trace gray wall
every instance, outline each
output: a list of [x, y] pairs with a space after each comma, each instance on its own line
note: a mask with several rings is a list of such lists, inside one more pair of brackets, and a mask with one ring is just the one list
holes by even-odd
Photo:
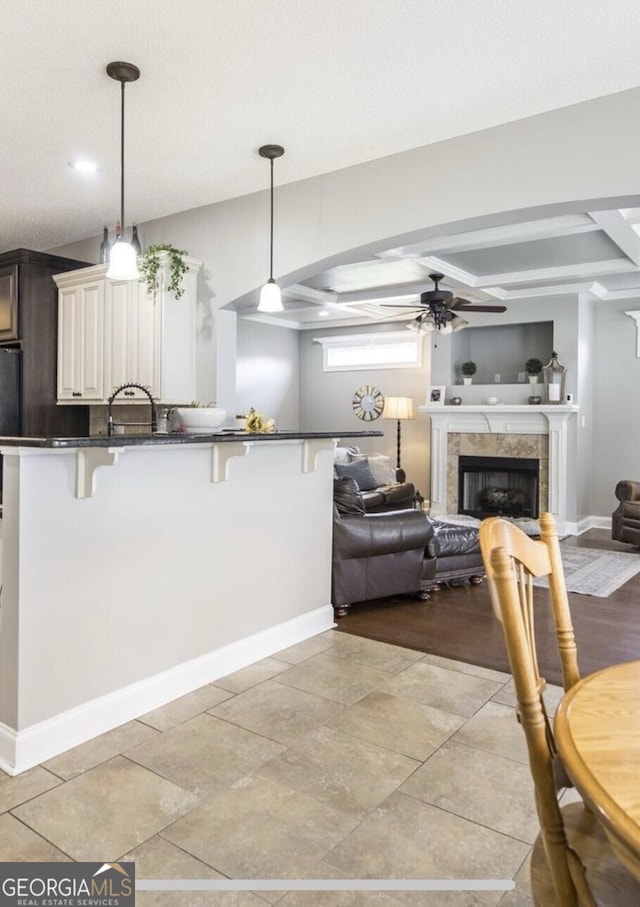
[[239, 322], [237, 334], [236, 389], [237, 414], [246, 414], [251, 406], [267, 418], [276, 417], [278, 429], [299, 429], [299, 378], [298, 333], [294, 331], [244, 320]]
[[508, 317], [506, 312], [501, 323], [490, 328], [484, 327], [472, 328], [474, 316], [469, 315], [470, 327], [454, 334], [451, 338], [453, 375], [449, 379], [449, 383], [462, 384], [460, 367], [463, 362], [469, 360], [476, 362], [478, 370], [473, 379], [474, 384], [494, 384], [496, 374], [500, 375], [499, 384], [518, 383], [518, 373], [526, 371], [524, 365], [528, 358], [536, 357], [545, 364], [549, 361], [552, 350], [553, 325], [548, 322], [521, 324], [510, 324], [506, 323]]
[[[378, 388], [384, 396], [408, 396], [413, 398], [416, 419], [401, 422], [401, 462], [409, 480], [426, 496], [429, 485], [429, 419], [416, 411], [417, 407], [425, 402], [430, 370], [430, 350], [428, 341], [424, 343], [422, 368], [400, 369], [373, 369], [333, 372], [323, 372], [321, 344], [313, 342], [315, 337], [366, 332], [363, 328], [356, 328], [300, 332], [300, 429], [305, 430], [381, 430], [385, 437], [359, 441], [358, 445], [364, 453], [378, 452], [391, 457], [396, 462], [397, 440], [397, 421], [381, 417], [371, 422], [364, 422], [355, 415], [352, 408], [352, 397], [360, 385], [372, 385]], [[387, 323], [382, 329], [389, 331], [390, 327]]]
[[[284, 285], [311, 276], [322, 268], [343, 261], [355, 251], [366, 255], [389, 246], [461, 229], [522, 220], [529, 208], [538, 216], [570, 211], [589, 198], [591, 207], [638, 207], [637, 148], [640, 143], [640, 89], [633, 89], [295, 183], [278, 187], [278, 250], [275, 275]], [[143, 243], [171, 242], [204, 261], [203, 330], [213, 336], [214, 362], [201, 366], [209, 385], [198, 390], [202, 399], [215, 399], [231, 412], [237, 411], [234, 386], [235, 370], [229, 368], [224, 354], [235, 342], [233, 323], [218, 324], [218, 308], [241, 298], [257, 302], [257, 290], [264, 281], [267, 238], [264, 227], [268, 193], [264, 192], [185, 212], [139, 226]], [[601, 316], [614, 313], [608, 301], [594, 308], [593, 415], [589, 413], [579, 431], [578, 445], [595, 443], [592, 474], [580, 476], [577, 511], [609, 515], [612, 490], [620, 476], [638, 473], [637, 444], [627, 443], [628, 429], [617, 430], [613, 406], [621, 397], [631, 405], [638, 375], [636, 356], [623, 356], [619, 344], [624, 336], [634, 347], [634, 326], [629, 318], [625, 332], [601, 321]], [[537, 319], [555, 321], [554, 342], [569, 370], [569, 389], [577, 394], [578, 362], [586, 359], [576, 337], [582, 323], [588, 323], [574, 298], [535, 303]], [[100, 243], [95, 238], [55, 249], [58, 253], [94, 260]], [[434, 357], [433, 383], [447, 383], [452, 358], [443, 344]], [[528, 303], [519, 321], [531, 321], [532, 303]], [[436, 364], [447, 364], [441, 381], [435, 375]], [[286, 156], [279, 174], [286, 181]], [[586, 460], [576, 468], [587, 471]]]
[[593, 371], [593, 439], [592, 468], [590, 472], [590, 500], [592, 513], [610, 515], [617, 505], [614, 493], [616, 481], [623, 479], [640, 479], [640, 358], [636, 357], [636, 323], [624, 311], [640, 309], [640, 299], [605, 302], [598, 304], [594, 310], [593, 345], [584, 353]]

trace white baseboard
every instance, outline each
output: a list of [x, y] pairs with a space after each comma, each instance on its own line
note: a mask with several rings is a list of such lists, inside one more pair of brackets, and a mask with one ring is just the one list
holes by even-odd
[[589, 520], [589, 524], [588, 528], [602, 529], [606, 530], [611, 531], [612, 523], [612, 517], [597, 516], [593, 515], [588, 518]]
[[0, 723], [0, 769], [13, 776], [95, 737], [164, 705], [181, 696], [335, 626], [333, 608], [328, 605], [218, 649], [203, 656], [94, 700], [20, 731], [16, 731]]
[[589, 515], [574, 523], [568, 524], [572, 529], [569, 530], [569, 534], [576, 535], [580, 535], [591, 529], [601, 529], [611, 531], [611, 517], [593, 515]]

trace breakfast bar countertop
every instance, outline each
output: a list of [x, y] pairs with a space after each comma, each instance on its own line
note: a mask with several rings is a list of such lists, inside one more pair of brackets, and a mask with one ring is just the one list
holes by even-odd
[[257, 442], [322, 439], [352, 439], [383, 436], [381, 431], [319, 431], [311, 432], [289, 431], [279, 431], [268, 433], [254, 433], [232, 430], [223, 430], [222, 432], [202, 433], [189, 433], [179, 432], [132, 435], [115, 435], [110, 437], [103, 435], [87, 437], [22, 437], [16, 436], [0, 437], [0, 447], [55, 448], [78, 448], [97, 447], [102, 448], [188, 444], [217, 443], [245, 441]]

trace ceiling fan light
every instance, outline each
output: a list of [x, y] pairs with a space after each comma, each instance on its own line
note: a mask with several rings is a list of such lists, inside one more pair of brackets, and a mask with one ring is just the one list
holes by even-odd
[[447, 335], [453, 333], [454, 329], [451, 322], [443, 324], [437, 329], [441, 335]]
[[284, 308], [282, 301], [282, 297], [280, 288], [274, 279], [270, 278], [261, 290], [259, 303], [257, 309], [259, 312], [268, 313], [283, 312]]
[[454, 314], [451, 323], [453, 333], [461, 330], [468, 326], [469, 322], [464, 319], [460, 316]]
[[134, 280], [140, 277], [137, 265], [137, 253], [133, 246], [129, 243], [120, 239], [111, 247], [109, 267], [106, 273], [106, 278], [114, 280]]

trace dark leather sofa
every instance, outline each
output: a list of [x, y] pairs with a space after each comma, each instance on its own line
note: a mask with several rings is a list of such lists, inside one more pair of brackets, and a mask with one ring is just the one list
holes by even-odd
[[407, 509], [378, 513], [367, 513], [355, 480], [348, 478], [334, 479], [334, 507], [332, 561], [332, 602], [336, 618], [345, 616], [352, 603], [398, 595], [408, 594], [422, 600], [428, 599], [430, 592], [439, 590], [444, 583], [472, 580], [479, 582], [485, 573], [479, 546], [477, 529], [446, 524], [432, 519], [422, 511]]
[[358, 447], [343, 448], [350, 458], [348, 462], [336, 462], [335, 471], [337, 477], [355, 479], [367, 513], [380, 513], [396, 510], [413, 508], [416, 490], [412, 483], [395, 481], [397, 470], [382, 465], [375, 467], [375, 474], [371, 468], [371, 464], [380, 461], [391, 464], [390, 459], [377, 454], [367, 456], [360, 454]]
[[617, 483], [615, 490], [616, 497], [620, 503], [612, 515], [612, 538], [640, 548], [640, 482], [632, 480], [622, 480]]

